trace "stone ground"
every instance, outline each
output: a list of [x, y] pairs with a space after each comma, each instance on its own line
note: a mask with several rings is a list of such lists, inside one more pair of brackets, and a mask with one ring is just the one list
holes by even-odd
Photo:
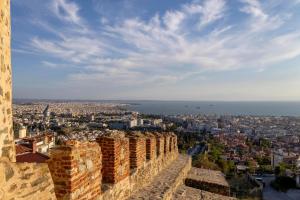
[[220, 195], [205, 191], [196, 189], [183, 185], [181, 185], [173, 196], [172, 200], [236, 200], [236, 198], [229, 197]]
[[205, 182], [224, 186], [229, 187], [228, 182], [227, 182], [223, 173], [219, 171], [206, 169], [202, 169], [193, 167], [192, 168], [189, 172], [187, 178], [188, 179], [196, 180], [200, 182]]
[[173, 190], [178, 186], [183, 183], [183, 179], [185, 178], [187, 173], [190, 169], [191, 165], [190, 162], [190, 158], [189, 156], [179, 155], [179, 157], [170, 164], [167, 168], [162, 171], [156, 176], [151, 184], [140, 190], [134, 193], [129, 199], [130, 200], [135, 200], [139, 199], [140, 200], [154, 200], [171, 199], [172, 197]]
[[174, 161], [165, 169], [158, 174], [154, 179], [152, 183], [144, 188], [134, 193], [128, 200], [188, 200], [236, 200], [236, 198], [229, 197], [216, 194], [188, 187], [183, 184], [188, 172], [191, 168], [190, 159], [188, 156], [179, 155], [179, 157]]

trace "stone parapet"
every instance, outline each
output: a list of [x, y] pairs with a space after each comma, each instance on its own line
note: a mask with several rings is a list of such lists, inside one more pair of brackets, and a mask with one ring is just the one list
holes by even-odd
[[229, 196], [230, 194], [230, 188], [228, 182], [227, 182], [223, 173], [219, 171], [205, 169], [195, 168], [193, 167], [188, 174], [186, 178], [185, 183], [187, 186], [195, 188], [214, 193], [222, 195]]
[[56, 198], [54, 190], [54, 185], [47, 164], [27, 163], [16, 163], [10, 162], [8, 158], [0, 158], [0, 199], [3, 200], [40, 200], [44, 199], [51, 200], [55, 200]]
[[55, 148], [50, 151], [50, 158], [47, 162], [51, 173], [55, 188], [55, 192], [58, 200], [69, 199], [79, 200], [82, 199], [94, 199], [101, 194], [101, 184], [102, 180], [101, 167], [102, 169], [101, 163], [102, 159], [101, 150], [97, 143], [88, 142], [68, 141], [65, 145], [59, 146]]
[[181, 185], [173, 196], [172, 200], [212, 200], [237, 200], [237, 198], [225, 196], [209, 192], [193, 188], [183, 185]]

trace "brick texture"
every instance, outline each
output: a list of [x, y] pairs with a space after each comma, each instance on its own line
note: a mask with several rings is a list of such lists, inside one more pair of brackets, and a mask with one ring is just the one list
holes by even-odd
[[127, 138], [118, 137], [110, 136], [105, 136], [97, 138], [97, 142], [101, 147], [103, 158], [103, 166], [102, 170], [103, 182], [106, 183], [116, 183], [124, 179], [129, 176], [130, 171], [129, 154], [129, 139]]
[[48, 164], [54, 184], [56, 196], [58, 200], [68, 199], [72, 200], [95, 199], [101, 194], [101, 184], [102, 180], [101, 169], [101, 161], [102, 159], [100, 147], [97, 143], [83, 142], [72, 141], [68, 141], [65, 145], [57, 147], [51, 151], [50, 158]]
[[137, 136], [131, 135], [129, 137], [130, 163], [130, 167], [131, 169], [138, 168], [142, 167], [144, 164], [146, 160], [146, 138], [144, 137]]
[[156, 159], [157, 155], [156, 146], [156, 138], [155, 136], [151, 134], [147, 134], [146, 137], [146, 156], [147, 160], [152, 160]]

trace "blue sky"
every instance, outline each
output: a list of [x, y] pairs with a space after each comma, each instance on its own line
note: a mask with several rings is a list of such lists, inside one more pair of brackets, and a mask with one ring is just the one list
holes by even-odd
[[12, 0], [12, 53], [14, 98], [87, 99], [122, 99], [179, 100], [288, 100], [300, 101], [300, 0], [149, 0]]

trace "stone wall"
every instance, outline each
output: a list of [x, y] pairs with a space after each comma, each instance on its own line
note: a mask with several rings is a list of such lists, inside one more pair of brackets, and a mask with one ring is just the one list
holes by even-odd
[[12, 71], [11, 68], [11, 51], [10, 47], [11, 37], [10, 11], [10, 0], [1, 0], [0, 3], [0, 64], [0, 157], [8, 157], [11, 161], [15, 161], [15, 149], [13, 136], [12, 121], [12, 96], [11, 87], [12, 83], [11, 76]]
[[225, 175], [220, 171], [206, 169], [198, 168], [193, 167], [189, 172], [186, 178], [185, 183], [187, 186], [199, 189], [218, 194], [228, 196], [230, 195], [230, 187], [226, 179], [225, 180]]
[[102, 178], [101, 169], [102, 157], [100, 148], [97, 143], [87, 142], [68, 141], [65, 145], [57, 147], [51, 150], [50, 155], [50, 160], [48, 160], [48, 164], [55, 187], [55, 192], [58, 200], [71, 199], [77, 200], [86, 199], [96, 199], [101, 193], [101, 186]]
[[0, 200], [43, 200], [41, 199], [49, 200], [55, 200], [56, 198], [54, 191], [54, 187], [53, 183], [47, 164], [21, 163], [13, 163], [8, 160], [8, 158], [0, 158]]
[[222, 195], [226, 196], [230, 196], [230, 188], [226, 186], [214, 184], [215, 183], [206, 182], [193, 179], [187, 178], [185, 181], [185, 185], [190, 187], [206, 191], [213, 193]]

